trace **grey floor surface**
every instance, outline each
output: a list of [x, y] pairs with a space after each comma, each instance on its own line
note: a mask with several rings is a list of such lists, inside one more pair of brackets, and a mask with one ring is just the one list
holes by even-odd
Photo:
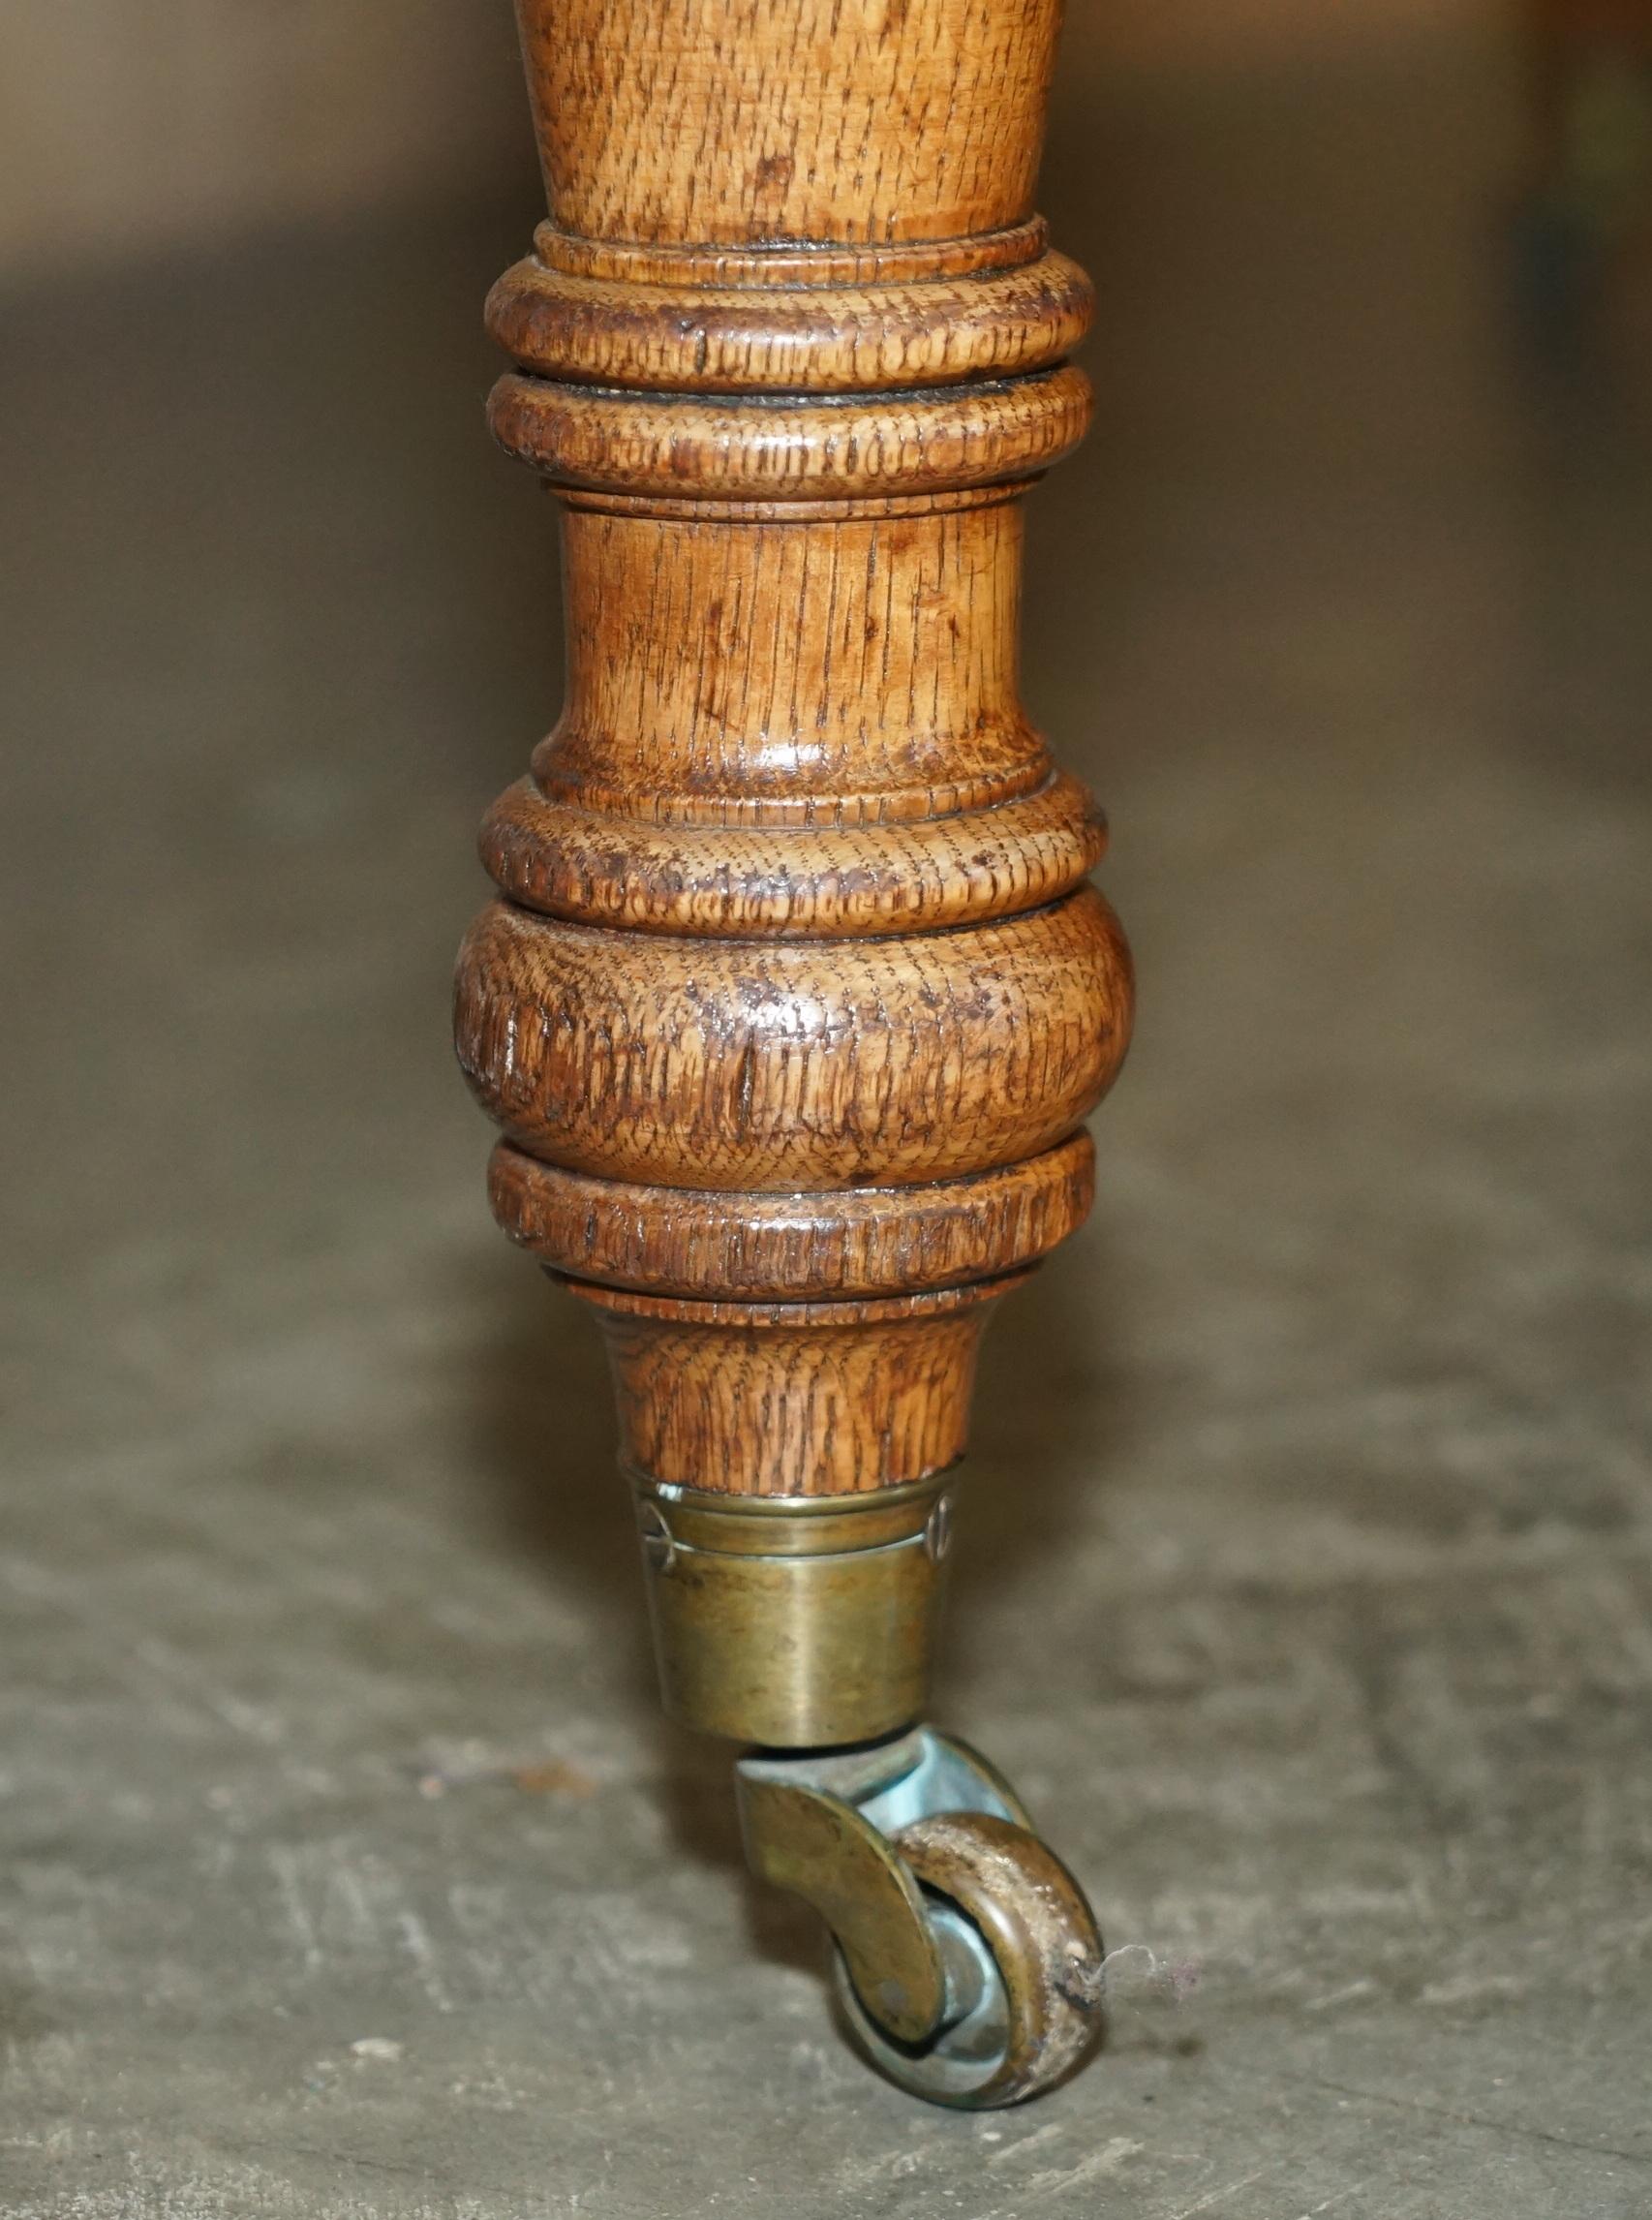
[[17, 495], [3, 597], [23, 696], [4, 828], [7, 1495], [3, 2209], [24, 2220], [764, 2220], [1626, 2216], [1652, 2213], [1652, 1501], [1647, 1459], [1652, 1093], [1652, 505], [1645, 424], [1596, 361], [1541, 374], [1510, 346], [1497, 213], [1514, 140], [1505, 90], [1478, 57], [1423, 54], [1402, 75], [1153, 104], [1067, 94], [1047, 197], [1103, 280], [1098, 434], [1035, 506], [1026, 679], [1034, 706], [1112, 805], [1117, 850], [1104, 877], [1139, 945], [1145, 1012], [1132, 1064], [1104, 1116], [1096, 1220], [1004, 1314], [985, 1372], [941, 1715], [1002, 1761], [1094, 1896], [1115, 1952], [1111, 2047], [1084, 2080], [1019, 2114], [931, 2113], [866, 2076], [828, 2028], [811, 1925], [743, 1880], [721, 1754], [657, 1724], [605, 1393], [588, 1325], [493, 1233], [480, 1191], [485, 1134], [447, 1062], [445, 976], [478, 881], [471, 828], [555, 706], [550, 513], [480, 435], [479, 292], [527, 235], [532, 186], [502, 210], [262, 243], [185, 269], [110, 271], [12, 304], [0, 391]]

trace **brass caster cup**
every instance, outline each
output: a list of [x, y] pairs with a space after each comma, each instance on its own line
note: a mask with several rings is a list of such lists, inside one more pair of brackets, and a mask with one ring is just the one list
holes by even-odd
[[1102, 2034], [1103, 1944], [1083, 1891], [1034, 1832], [1016, 1795], [990, 1765], [967, 1747], [921, 1726], [874, 1749], [796, 1757], [753, 1754], [736, 1767], [746, 1848], [754, 1872], [812, 1903], [833, 1932], [835, 1995], [850, 2037], [882, 2074], [914, 2096], [958, 2109], [988, 2109], [1025, 2101], [1067, 2080], [1095, 2047]]
[[924, 1711], [949, 1529], [945, 1475], [857, 1496], [770, 1498], [723, 1495], [658, 1483], [632, 1473], [663, 1705], [670, 1715], [687, 1726], [745, 1742], [796, 1748], [868, 1742], [907, 1725]]

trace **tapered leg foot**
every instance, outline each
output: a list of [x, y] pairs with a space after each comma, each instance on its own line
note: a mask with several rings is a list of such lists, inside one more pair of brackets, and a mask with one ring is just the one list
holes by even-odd
[[684, 1725], [768, 1750], [738, 1769], [754, 1866], [816, 1905], [836, 1939], [843, 2016], [874, 2064], [915, 2094], [960, 2107], [1014, 2103], [1070, 2072], [1098, 2032], [1102, 1949], [1083, 1896], [989, 1766], [927, 1729], [928, 1667], [980, 1332], [994, 1304], [1080, 1224], [1092, 1199], [1093, 1151], [1082, 1128], [1126, 1054], [1134, 992], [1123, 931], [1088, 877], [1106, 848], [1102, 813], [1055, 760], [1018, 694], [1023, 494], [1083, 436], [1091, 401], [1071, 355], [1090, 320], [1092, 290], [1032, 210], [1060, 0], [516, 0], [550, 206], [529, 255], [495, 287], [488, 321], [511, 360], [489, 404], [496, 437], [555, 488], [562, 506], [568, 685], [562, 717], [486, 822], [481, 852], [497, 888], [461, 953], [454, 1023], [462, 1068], [505, 1136], [493, 1156], [492, 1200], [505, 1230], [597, 1312], [613, 1365], [666, 1710]]

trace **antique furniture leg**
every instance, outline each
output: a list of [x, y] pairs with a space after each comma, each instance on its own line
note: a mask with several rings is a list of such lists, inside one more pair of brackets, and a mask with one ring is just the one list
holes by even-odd
[[1093, 1182], [1085, 1120], [1117, 1072], [1129, 1033], [1129, 959], [1115, 918], [1086, 878], [1104, 847], [1100, 815], [1026, 721], [1016, 688], [1023, 493], [1085, 430], [1088, 387], [1067, 360], [1091, 309], [1082, 271], [1049, 247], [1031, 202], [1059, 0], [518, 0], [552, 216], [490, 297], [489, 325], [513, 360], [490, 404], [496, 437], [553, 485], [562, 501], [569, 670], [562, 720], [486, 822], [482, 855], [499, 888], [461, 955], [456, 1037], [470, 1082], [501, 1127], [491, 1195], [502, 1225], [594, 1310], [610, 1348], [666, 1706], [687, 1724], [758, 1747], [736, 1770], [753, 1866], [816, 1904], [837, 1937], [838, 1992], [851, 2029], [894, 2080], [941, 2103], [1002, 2105], [1051, 2085], [1086, 2051], [1100, 2020], [1101, 1949], [1086, 1900], [986, 1762], [918, 1723], [977, 1341], [992, 1305], [1082, 1220]]

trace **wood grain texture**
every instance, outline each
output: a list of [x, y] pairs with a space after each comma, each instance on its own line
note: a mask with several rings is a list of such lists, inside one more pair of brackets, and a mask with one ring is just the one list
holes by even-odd
[[488, 330], [525, 371], [571, 381], [673, 391], [832, 393], [943, 385], [985, 375], [1001, 377], [1059, 362], [1085, 335], [1094, 301], [1088, 278], [1068, 257], [1049, 252], [1030, 262], [985, 274], [796, 288], [648, 284], [566, 274], [531, 258], [505, 273], [488, 299]]
[[979, 1342], [992, 1302], [1017, 1280], [1012, 1278], [891, 1301], [751, 1304], [653, 1298], [579, 1283], [575, 1290], [597, 1310], [619, 1386], [623, 1458], [631, 1468], [657, 1480], [713, 1492], [775, 1496], [850, 1494], [903, 1484], [953, 1465], [964, 1452]]
[[1065, 364], [1018, 379], [864, 396], [835, 392], [820, 396], [656, 395], [507, 374], [493, 389], [489, 422], [504, 448], [562, 485], [669, 495], [696, 489], [706, 497], [763, 498], [830, 497], [985, 486], [1043, 470], [1072, 451], [1086, 430], [1092, 406], [1088, 382], [1076, 367]]
[[466, 945], [456, 1021], [460, 1062], [480, 1100], [512, 1140], [553, 1161], [613, 1179], [779, 1191], [930, 1181], [994, 1167], [1042, 1151], [1069, 1133], [1097, 1103], [1117, 1069], [1129, 1033], [1130, 990], [1120, 933], [1100, 895], [1089, 885], [1061, 902], [983, 926], [896, 939], [707, 940], [598, 931], [531, 914], [502, 901], [481, 913]]
[[693, 520], [573, 510], [565, 521], [565, 589], [569, 636], [567, 697], [556, 730], [535, 755], [535, 775], [543, 792], [609, 816], [681, 821], [837, 823], [934, 817], [1028, 793], [1050, 776], [1050, 755], [1021, 706], [1016, 681], [1022, 530], [1019, 505], [996, 501], [914, 515]]
[[1031, 792], [994, 805], [961, 809], [946, 817], [837, 822], [829, 844], [814, 825], [763, 820], [703, 823], [628, 818], [555, 799], [532, 779], [508, 787], [484, 821], [481, 859], [505, 896], [527, 908], [583, 923], [700, 936], [884, 936], [986, 920], [1037, 907], [1073, 890], [1102, 857], [1107, 832], [1099, 808], [1080, 783], [1059, 772]]
[[500, 890], [460, 957], [455, 1024], [462, 1067], [505, 1137], [493, 1158], [492, 1198], [505, 1228], [599, 1310], [616, 1370], [628, 1460], [656, 1478], [735, 1493], [857, 1492], [917, 1478], [962, 1453], [976, 1343], [993, 1300], [1081, 1220], [1094, 1178], [1082, 1122], [1116, 1075], [1129, 1037], [1133, 984], [1123, 935], [1086, 878], [1105, 845], [1100, 813], [1027, 721], [1018, 684], [1023, 494], [1086, 427], [1088, 384], [1067, 358], [1092, 310], [1088, 281], [1050, 244], [1030, 203], [1057, 12], [1055, 0], [519, 0], [552, 218], [489, 298], [489, 325], [513, 361], [489, 404], [495, 436], [561, 493], [569, 673], [562, 717], [485, 824], [481, 853]]
[[560, 228], [596, 238], [701, 242], [947, 240], [1018, 223], [1030, 214], [1058, 15], [1057, 0], [633, 0], [622, 12], [609, 0], [519, 0], [523, 45], [552, 213]]
[[953, 1181], [833, 1192], [769, 1193], [662, 1188], [597, 1178], [554, 1165], [502, 1141], [490, 1161], [490, 1194], [496, 1218], [512, 1238], [561, 1274], [644, 1292], [669, 1291], [692, 1296], [811, 1300], [928, 1291], [1002, 1275], [1042, 1257], [1081, 1223], [1094, 1195], [1094, 1149], [1083, 1131], [1040, 1156]]
[[533, 258], [548, 269], [590, 278], [615, 278], [633, 285], [779, 288], [873, 284], [964, 276], [1016, 267], [1039, 259], [1048, 248], [1048, 225], [1040, 215], [999, 229], [944, 239], [833, 242], [817, 238], [799, 242], [770, 237], [747, 244], [661, 239], [643, 241], [595, 237], [565, 231], [549, 219], [535, 227]]

